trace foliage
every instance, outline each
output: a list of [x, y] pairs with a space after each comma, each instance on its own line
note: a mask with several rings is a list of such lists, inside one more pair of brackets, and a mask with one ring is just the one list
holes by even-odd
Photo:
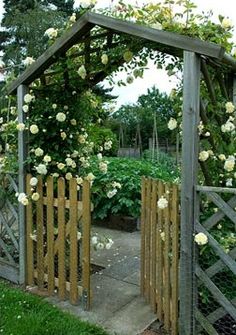
[[90, 139], [95, 145], [97, 149], [98, 152], [100, 147], [102, 147], [104, 143], [109, 141], [110, 140], [113, 142], [112, 147], [110, 151], [105, 153], [108, 156], [115, 156], [117, 155], [118, 147], [118, 143], [117, 136], [113, 133], [111, 129], [106, 127], [99, 124], [92, 124], [88, 129], [88, 134]]
[[[107, 158], [108, 164], [108, 172], [104, 174], [98, 171], [96, 167], [94, 167], [96, 178], [93, 184], [93, 193], [94, 213], [94, 219], [102, 219], [107, 217], [111, 214], [119, 214], [128, 216], [132, 216], [136, 218], [140, 217], [141, 191], [141, 176], [148, 176], [166, 181], [177, 181], [179, 175], [177, 167], [170, 168], [156, 162], [123, 158]], [[109, 199], [109, 193], [116, 189], [118, 191]], [[121, 184], [121, 188], [116, 186], [117, 182]]]
[[[157, 131], [159, 138], [171, 137], [171, 133], [167, 127], [167, 122], [171, 116], [174, 116], [173, 105], [174, 103], [171, 98], [165, 93], [160, 92], [157, 87], [153, 87], [148, 90], [147, 94], [144, 94], [139, 97], [137, 103], [130, 105], [124, 105], [120, 107], [117, 111], [112, 114], [112, 118], [120, 122], [120, 126], [124, 134], [125, 140], [124, 138], [125, 145], [134, 145], [135, 140], [137, 136], [137, 131], [139, 126], [142, 142], [142, 146], [144, 149], [148, 148], [148, 144], [149, 138], [153, 136], [153, 132]], [[155, 127], [155, 121], [156, 123], [156, 130]]]
[[69, 314], [61, 311], [55, 306], [48, 303], [41, 298], [11, 287], [7, 284], [3, 282], [0, 282], [0, 312], [1, 316], [0, 321], [0, 332], [5, 334], [38, 335], [42, 335], [46, 334], [57, 335], [107, 335], [107, 333], [100, 327], [84, 322]]

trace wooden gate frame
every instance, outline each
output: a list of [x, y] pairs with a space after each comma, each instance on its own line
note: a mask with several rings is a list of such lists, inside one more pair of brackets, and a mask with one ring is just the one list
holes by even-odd
[[[184, 78], [183, 123], [182, 190], [181, 205], [181, 271], [180, 292], [180, 335], [191, 335], [195, 334], [194, 317], [194, 288], [195, 284], [194, 267], [194, 247], [193, 243], [194, 223], [198, 215], [197, 206], [198, 200], [196, 189], [198, 166], [198, 125], [200, 110], [200, 65], [207, 60], [211, 65], [219, 70], [220, 66], [227, 65], [227, 72], [233, 77], [236, 70], [236, 62], [234, 58], [226, 53], [225, 49], [221, 46], [178, 34], [152, 28], [94, 13], [88, 11], [43, 54], [16, 79], [8, 88], [8, 94], [18, 94], [18, 122], [25, 122], [25, 114], [22, 110], [24, 96], [28, 90], [28, 85], [38, 78], [52, 64], [71, 47], [76, 43], [85, 43], [88, 56], [93, 51], [90, 46], [90, 39], [83, 38], [97, 25], [105, 29], [104, 38], [107, 38], [107, 48], [112, 48], [112, 39], [115, 34], [122, 34], [139, 38], [156, 43], [156, 50], [184, 58]], [[19, 132], [19, 192], [25, 192], [25, 180], [26, 172], [25, 163], [27, 156], [26, 139], [27, 131]], [[25, 245], [25, 207], [19, 206], [20, 234], [20, 282], [25, 284]], [[209, 77], [205, 71], [205, 80], [212, 93]], [[97, 78], [100, 82], [107, 74], [104, 70]], [[235, 94], [235, 89], [231, 81], [229, 90]], [[102, 37], [98, 34], [97, 38]]]

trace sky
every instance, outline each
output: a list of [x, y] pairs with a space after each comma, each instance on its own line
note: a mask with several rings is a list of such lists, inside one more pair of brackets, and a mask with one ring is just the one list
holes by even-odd
[[[135, 79], [133, 83], [124, 87], [114, 87], [112, 93], [119, 96], [117, 100], [117, 107], [124, 103], [134, 103], [137, 99], [139, 95], [146, 93], [148, 88], [154, 86], [158, 87], [160, 91], [169, 93], [171, 89], [175, 87], [176, 83], [176, 79], [170, 79], [166, 73], [166, 72], [162, 70], [158, 70], [151, 64], [149, 69], [145, 71], [143, 79]], [[194, 0], [194, 3], [197, 5], [199, 12], [211, 10], [212, 9], [214, 14], [214, 18], [217, 22], [219, 14], [230, 18], [236, 26], [236, 12], [234, 9], [236, 1], [234, 0]], [[116, 3], [116, 0], [98, 0], [98, 5], [96, 6], [103, 7], [108, 6], [112, 3]], [[149, 0], [126, 0], [129, 4], [133, 4], [137, 3], [140, 4], [149, 2]], [[0, 20], [2, 15], [3, 9], [3, 0], [0, 0]], [[75, 6], [79, 6], [81, 0], [75, 0]], [[236, 44], [236, 31], [234, 38]], [[121, 75], [125, 79], [125, 74]], [[160, 3], [160, 0], [156, 1]]]

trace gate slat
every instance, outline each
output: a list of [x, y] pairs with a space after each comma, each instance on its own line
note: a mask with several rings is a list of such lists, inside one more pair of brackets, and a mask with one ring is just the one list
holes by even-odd
[[[157, 267], [157, 315], [159, 320], [162, 321], [163, 319], [163, 243], [160, 235], [163, 228], [162, 219], [163, 221], [163, 212], [162, 210], [158, 208], [157, 211], [158, 220], [157, 231], [157, 247], [156, 251], [157, 253], [156, 257], [158, 266]], [[163, 185], [161, 181], [158, 181], [158, 200], [163, 195], [164, 189]]]
[[163, 229], [164, 235], [163, 241], [164, 249], [164, 264], [163, 262], [164, 267], [163, 271], [164, 279], [163, 277], [164, 287], [164, 305], [163, 303], [164, 311], [164, 322], [165, 328], [168, 332], [170, 329], [170, 261], [169, 257], [170, 249], [170, 199], [169, 192], [170, 192], [168, 183], [167, 185], [166, 183], [164, 187], [165, 192], [165, 196], [168, 201], [168, 206], [165, 208], [163, 213], [164, 217], [164, 225]]
[[[26, 259], [27, 265], [26, 263], [27, 280], [27, 284], [31, 286], [34, 284], [34, 269], [33, 248], [33, 241], [32, 237], [33, 229], [33, 220], [32, 203], [30, 200], [29, 203], [27, 207], [26, 208], [26, 214], [27, 218], [26, 223], [26, 236], [27, 250]], [[32, 176], [29, 173], [26, 177], [26, 193], [29, 198], [32, 194], [30, 182]]]
[[69, 192], [70, 206], [69, 210], [70, 218], [70, 285], [70, 301], [72, 304], [76, 304], [78, 299], [78, 249], [77, 226], [78, 215], [77, 196], [77, 182], [75, 178], [72, 178], [69, 183]]
[[151, 208], [151, 255], [150, 259], [151, 267], [151, 283], [152, 283], [150, 295], [151, 295], [151, 306], [154, 312], [156, 312], [156, 241], [157, 213], [157, 182], [156, 180], [152, 180], [152, 187]]
[[146, 281], [145, 290], [145, 296], [148, 302], [150, 302], [150, 244], [151, 240], [150, 236], [151, 216], [151, 180], [147, 178], [147, 186], [146, 211], [146, 230], [145, 228], [146, 233], [145, 252], [146, 259], [145, 274]]
[[43, 234], [44, 230], [43, 217], [43, 181], [41, 176], [38, 176], [37, 192], [38, 192], [40, 197], [36, 204], [36, 210], [37, 230], [37, 271], [38, 275], [37, 280], [39, 290], [42, 290], [44, 285], [44, 238]]
[[83, 302], [85, 310], [90, 308], [90, 298], [91, 300], [90, 293], [90, 247], [91, 219], [91, 215], [90, 192], [90, 184], [86, 179], [83, 183], [83, 203], [82, 230], [82, 237], [83, 241], [82, 246], [82, 275], [83, 297]]
[[[53, 204], [54, 200], [53, 179], [51, 176], [47, 178], [47, 257], [48, 289], [48, 295], [52, 295], [54, 291], [55, 276], [54, 261], [54, 209]], [[45, 257], [44, 260], [45, 262]]]
[[65, 299], [66, 295], [66, 288], [65, 267], [65, 182], [64, 178], [59, 178], [58, 181], [58, 268], [59, 290], [59, 298], [63, 300]]

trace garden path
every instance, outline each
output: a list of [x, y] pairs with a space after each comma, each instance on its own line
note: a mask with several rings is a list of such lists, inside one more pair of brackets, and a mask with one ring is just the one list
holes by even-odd
[[108, 229], [100, 227], [92, 229], [102, 235], [108, 236], [113, 239], [114, 244], [110, 250], [94, 251], [92, 253], [91, 263], [104, 267], [104, 269], [91, 276], [92, 290], [93, 291], [91, 311], [84, 311], [80, 306], [73, 306], [65, 301], [59, 301], [55, 298], [49, 298], [49, 300], [64, 310], [66, 310], [83, 319], [103, 326], [110, 334], [123, 335], [137, 335], [156, 319], [155, 314], [152, 313], [150, 308], [140, 296], [139, 278], [140, 276], [140, 232], [129, 233], [121, 231]]

